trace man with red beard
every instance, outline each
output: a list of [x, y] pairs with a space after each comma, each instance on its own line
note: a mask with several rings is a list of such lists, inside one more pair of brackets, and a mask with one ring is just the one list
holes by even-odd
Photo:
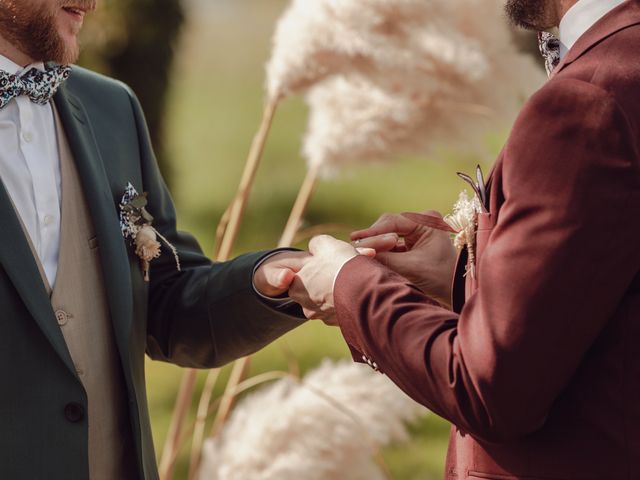
[[559, 25], [559, 39], [542, 32], [540, 45], [551, 78], [525, 105], [487, 182], [478, 174], [469, 179], [477, 198], [463, 203], [451, 224], [464, 228], [456, 243], [465, 245], [458, 259], [447, 232], [449, 225], [437, 213], [386, 215], [370, 228], [352, 234], [358, 246], [377, 249], [376, 260], [357, 255], [354, 246], [323, 235], [310, 243], [312, 258], [299, 273], [289, 294], [306, 308], [307, 316], [338, 324], [357, 361], [364, 362], [387, 375], [408, 394], [453, 424], [446, 466], [446, 479], [609, 480], [640, 479], [640, 358], [635, 352], [640, 339], [640, 106], [640, 0], [509, 0], [506, 10], [515, 24], [540, 31]]
[[77, 37], [86, 14], [95, 8], [95, 0], [0, 0], [0, 233], [0, 299], [2, 331], [0, 338], [0, 379], [4, 382], [0, 399], [0, 479], [110, 480], [158, 478], [148, 414], [144, 375], [144, 355], [190, 367], [209, 369], [253, 352], [301, 323], [286, 307], [271, 299], [284, 293], [307, 254], [281, 251], [249, 254], [227, 263], [211, 264], [192, 237], [177, 231], [173, 204], [157, 168], [140, 107], [133, 93], [122, 84], [77, 67], [68, 67], [78, 56]]

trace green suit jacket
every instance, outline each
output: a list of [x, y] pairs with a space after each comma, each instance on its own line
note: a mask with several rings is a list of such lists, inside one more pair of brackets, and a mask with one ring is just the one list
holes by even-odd
[[[211, 263], [191, 236], [177, 231], [175, 209], [155, 161], [141, 107], [132, 92], [123, 84], [76, 67], [54, 98], [79, 172], [99, 242], [109, 306], [126, 385], [134, 444], [140, 478], [154, 479], [158, 477], [146, 397], [144, 363], [145, 352], [153, 358], [187, 367], [204, 368], [219, 366], [257, 350], [301, 323], [299, 318], [272, 309], [258, 298], [252, 288], [252, 270], [265, 253], [249, 254], [227, 263]], [[2, 330], [0, 338], [0, 379], [4, 382], [0, 399], [0, 478], [34, 480], [76, 480], [88, 478], [87, 419], [74, 423], [66, 419], [65, 408], [70, 403], [82, 404], [87, 412], [87, 397], [72, 362], [32, 253], [5, 189], [0, 184], [0, 299]], [[151, 263], [151, 283], [144, 282], [138, 258], [120, 231], [118, 206], [129, 181], [140, 192], [148, 192], [148, 209], [155, 218], [154, 225], [177, 249], [183, 269], [178, 273], [172, 254], [165, 254]]]

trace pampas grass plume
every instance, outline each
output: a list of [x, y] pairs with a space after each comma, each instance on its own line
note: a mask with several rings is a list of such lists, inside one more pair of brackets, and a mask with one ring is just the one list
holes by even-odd
[[377, 446], [408, 439], [405, 424], [414, 421], [427, 411], [403, 393], [387, 378], [362, 365], [349, 362], [334, 363], [326, 360], [320, 367], [309, 373], [301, 384], [289, 379], [282, 380], [247, 397], [239, 403], [221, 435], [205, 442], [200, 480], [323, 480], [330, 479], [353, 480], [381, 480], [385, 478], [384, 470], [374, 460]]
[[[480, 145], [482, 133], [510, 124], [525, 98], [543, 82], [543, 72], [530, 57], [517, 51], [502, 12], [501, 0], [463, 0], [455, 2], [421, 2], [422, 10], [410, 0], [400, 1], [367, 0], [370, 10], [387, 15], [378, 19], [378, 24], [393, 25], [396, 19], [403, 18], [402, 22], [387, 32], [386, 42], [373, 42], [358, 49], [361, 60], [308, 88], [307, 101], [310, 107], [310, 118], [303, 151], [311, 168], [319, 168], [326, 177], [348, 163], [393, 160], [404, 154], [425, 154], [436, 144], [454, 144], [458, 147], [474, 148]], [[409, 21], [400, 12], [409, 6], [415, 7], [414, 15]], [[369, 32], [375, 22], [364, 22], [367, 28], [350, 23], [351, 28]], [[353, 2], [324, 1], [328, 4], [344, 3], [343, 11]], [[371, 69], [362, 68], [362, 58], [366, 58]], [[363, 36], [370, 41], [380, 33]], [[344, 21], [353, 22], [348, 15]]]
[[428, 19], [442, 15], [446, 0], [293, 0], [279, 21], [273, 39], [272, 55], [267, 65], [267, 92], [271, 99], [298, 93], [334, 74], [354, 71], [371, 72], [382, 69], [394, 68], [405, 69], [415, 67], [415, 59], [408, 48], [407, 32], [423, 25]]

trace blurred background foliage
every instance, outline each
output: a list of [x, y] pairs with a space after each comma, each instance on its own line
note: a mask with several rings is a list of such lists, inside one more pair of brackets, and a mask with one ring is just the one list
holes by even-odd
[[[263, 102], [263, 66], [270, 52], [270, 39], [276, 20], [287, 4], [286, 0], [105, 0], [89, 20], [84, 31], [82, 65], [118, 78], [131, 85], [143, 104], [162, 171], [170, 186], [179, 214], [179, 227], [196, 235], [207, 254], [212, 252], [216, 225], [235, 192], [252, 137], [260, 119]], [[440, 145], [429, 158], [406, 157], [393, 164], [352, 167], [338, 177], [321, 182], [310, 205], [304, 226], [326, 225], [319, 230], [343, 237], [353, 228], [369, 225], [383, 212], [433, 209], [448, 212], [463, 186], [454, 172], [469, 171], [479, 162], [488, 169], [508, 132], [501, 130], [488, 135], [485, 150], [468, 154]], [[275, 246], [306, 170], [299, 153], [306, 120], [306, 107], [301, 99], [287, 100], [278, 113], [238, 241], [236, 254]], [[348, 358], [348, 351], [339, 332], [312, 321], [255, 355], [250, 374], [286, 368], [294, 357], [303, 373], [318, 364], [322, 358]], [[413, 427], [413, 441], [386, 449], [385, 458], [396, 480], [425, 480], [442, 478], [449, 424], [431, 415]], [[161, 453], [182, 372], [178, 367], [148, 361], [147, 376], [156, 451]], [[181, 454], [176, 479], [186, 479], [188, 452], [186, 447]], [[527, 49], [535, 53], [535, 44], [528, 34], [517, 39]], [[205, 378], [201, 373], [199, 390]]]
[[82, 65], [119, 79], [131, 86], [138, 96], [145, 111], [150, 132], [160, 166], [169, 184], [172, 178], [171, 164], [166, 153], [166, 125], [164, 114], [166, 109], [173, 64], [177, 44], [185, 19], [185, 13], [182, 0], [106, 0], [95, 15], [90, 16], [87, 27], [84, 31], [82, 57], [79, 61]]

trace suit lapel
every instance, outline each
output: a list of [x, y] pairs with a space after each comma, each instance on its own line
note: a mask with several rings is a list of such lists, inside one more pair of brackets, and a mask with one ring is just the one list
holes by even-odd
[[593, 46], [619, 31], [623, 29], [640, 23], [640, 2], [637, 0], [629, 0], [615, 8], [603, 17], [595, 24], [583, 35], [578, 40], [569, 51], [552, 73], [551, 78], [555, 77], [561, 70], [572, 63], [589, 50]]
[[0, 182], [0, 229], [3, 237], [2, 248], [0, 248], [0, 261], [5, 271], [13, 283], [19, 295], [30, 313], [52, 346], [72, 373], [77, 377], [76, 371], [65, 341], [59, 326], [56, 321], [49, 297], [38, 266], [19, 218], [9, 195], [2, 182]]
[[129, 342], [133, 310], [132, 288], [127, 250], [121, 232], [118, 214], [109, 186], [107, 174], [86, 112], [80, 100], [74, 96], [63, 85], [55, 96], [55, 103], [77, 167], [84, 193], [97, 235], [105, 284], [115, 335], [123, 366], [129, 365]]

